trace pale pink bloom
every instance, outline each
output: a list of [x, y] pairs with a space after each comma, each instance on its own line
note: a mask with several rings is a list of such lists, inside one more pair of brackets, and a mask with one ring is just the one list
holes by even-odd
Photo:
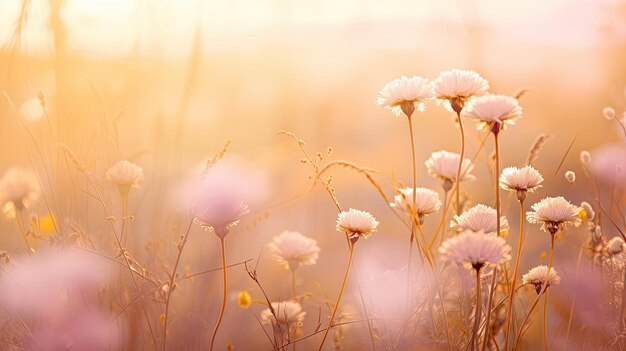
[[546, 277], [548, 277], [547, 284], [548, 287], [553, 286], [559, 286], [561, 279], [554, 267], [551, 267], [550, 271], [548, 276], [548, 269], [546, 265], [539, 265], [529, 270], [528, 273], [524, 274], [522, 278], [522, 281], [524, 285], [530, 284], [534, 286], [538, 295], [543, 288], [543, 286], [546, 281]]
[[[590, 171], [592, 175], [600, 181], [622, 187], [626, 186], [626, 179], [623, 174], [618, 173], [618, 169], [625, 170], [626, 168], [626, 145], [621, 143], [617, 144], [606, 144], [593, 151], [593, 160], [590, 154], [586, 150], [585, 162], [583, 162]], [[583, 157], [581, 152], [581, 154], [581, 160]]]
[[446, 100], [458, 99], [463, 102], [474, 96], [478, 96], [486, 94], [489, 88], [489, 84], [487, 80], [483, 78], [476, 72], [469, 70], [452, 69], [441, 73], [433, 82], [436, 97], [439, 99]]
[[272, 302], [271, 304], [274, 310], [275, 316], [274, 316], [269, 308], [266, 309], [261, 312], [261, 321], [265, 324], [275, 325], [276, 324], [286, 326], [290, 329], [297, 327], [302, 324], [306, 312], [302, 310], [302, 306], [298, 302], [290, 301], [285, 301], [281, 302]]
[[607, 242], [606, 251], [611, 255], [615, 255], [620, 253], [624, 251], [624, 246], [625, 244], [624, 240], [620, 237], [617, 236], [612, 238]]
[[193, 201], [193, 210], [195, 217], [195, 222], [207, 230], [213, 231], [221, 238], [225, 237], [233, 226], [237, 225], [242, 217], [250, 212], [248, 205], [260, 202], [266, 191], [263, 177], [257, 171], [237, 162], [228, 162], [222, 160], [208, 170], [202, 179], [191, 183], [186, 193]]
[[273, 257], [277, 261], [286, 269], [290, 269], [294, 271], [302, 265], [311, 265], [315, 264], [319, 256], [320, 249], [317, 245], [317, 241], [305, 236], [299, 232], [285, 231], [279, 235], [274, 237], [272, 241], [267, 246]]
[[71, 316], [46, 319], [46, 321], [33, 330], [33, 334], [34, 338], [25, 334], [22, 341], [26, 344], [25, 350], [50, 351], [58, 351], [62, 350], [71, 351], [122, 349], [122, 340], [119, 340], [118, 333], [114, 329], [108, 314], [92, 311], [85, 311], [75, 312]]
[[[482, 232], [488, 234], [496, 234], [497, 230], [497, 213], [496, 209], [490, 207], [482, 204], [479, 204], [464, 212], [459, 215], [455, 215], [453, 221], [452, 220], [450, 226], [459, 232], [463, 231]], [[509, 225], [507, 219], [503, 216], [501, 216], [500, 223], [500, 231], [503, 232], [509, 229]]]
[[502, 237], [490, 235], [486, 235], [482, 232], [465, 231], [444, 241], [438, 251], [449, 260], [463, 266], [470, 266], [475, 269], [479, 269], [488, 264], [497, 264], [511, 259], [511, 248]]
[[576, 226], [580, 225], [581, 221], [579, 215], [581, 208], [572, 204], [563, 197], [548, 197], [530, 206], [532, 211], [527, 212], [527, 219], [529, 223], [543, 224], [542, 225], [541, 229], [551, 234], [555, 234], [570, 224]]
[[417, 76], [409, 77], [403, 76], [386, 84], [379, 93], [378, 97], [376, 102], [378, 106], [390, 109], [395, 115], [399, 116], [403, 111], [402, 104], [411, 104], [413, 109], [423, 112], [425, 108], [424, 102], [429, 99], [434, 98], [433, 89], [428, 79]]
[[1, 200], [4, 215], [8, 218], [15, 218], [16, 210], [27, 209], [34, 205], [40, 197], [41, 193], [41, 188], [37, 177], [34, 172], [17, 167], [13, 167], [8, 169], [0, 181], [0, 202]]
[[359, 237], [367, 238], [375, 232], [379, 223], [369, 212], [353, 209], [349, 209], [349, 211], [343, 211], [338, 216], [336, 227], [338, 231], [346, 233], [354, 243]]
[[[444, 150], [441, 151], [433, 152], [425, 163], [429, 174], [444, 181], [452, 182], [456, 181], [458, 168], [460, 160], [460, 154], [455, 153]], [[474, 168], [473, 162], [468, 157], [463, 159], [461, 173], [461, 181], [474, 180], [475, 178], [471, 173]]]
[[532, 192], [540, 186], [544, 179], [541, 174], [536, 169], [529, 165], [527, 165], [521, 168], [513, 167], [508, 167], [503, 169], [499, 179], [501, 188], [506, 190], [515, 191], [525, 191]]
[[[436, 212], [440, 209], [442, 204], [439, 198], [439, 194], [436, 192], [430, 189], [418, 187], [415, 192], [415, 212], [417, 216], [422, 217]], [[394, 195], [394, 201], [390, 205], [391, 207], [396, 208], [404, 212], [409, 213], [411, 208], [413, 208], [413, 187], [406, 187], [408, 188], [399, 189], [399, 194]]]
[[107, 180], [113, 184], [125, 189], [134, 188], [139, 188], [144, 179], [143, 169], [136, 164], [125, 160], [121, 160], [108, 169], [106, 173]]
[[519, 104], [518, 100], [510, 96], [489, 94], [470, 100], [461, 113], [461, 117], [471, 118], [476, 120], [478, 130], [483, 129], [490, 130], [497, 124], [498, 126], [497, 133], [502, 129], [506, 129], [508, 125], [514, 125], [516, 120], [522, 117], [522, 108]]

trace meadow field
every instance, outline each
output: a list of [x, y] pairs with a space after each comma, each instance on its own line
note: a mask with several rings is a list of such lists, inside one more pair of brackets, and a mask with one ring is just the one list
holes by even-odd
[[3, 0], [0, 9], [0, 350], [626, 350], [626, 2], [619, 0], [437, 1], [131, 0]]

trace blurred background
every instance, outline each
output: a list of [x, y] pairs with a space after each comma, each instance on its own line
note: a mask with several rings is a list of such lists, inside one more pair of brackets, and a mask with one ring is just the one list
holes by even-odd
[[[302, 268], [298, 290], [336, 297], [347, 256], [342, 236], [335, 231], [336, 208], [321, 186], [306, 194], [312, 169], [298, 162], [303, 156], [294, 140], [276, 132], [287, 129], [303, 139], [310, 154], [333, 147], [332, 159], [345, 159], [377, 170], [376, 177], [391, 198], [394, 178], [409, 185], [411, 174], [407, 121], [375, 106], [376, 95], [385, 83], [402, 75], [418, 75], [434, 79], [442, 71], [454, 68], [473, 69], [489, 80], [492, 92], [513, 95], [525, 88], [529, 91], [521, 100], [525, 116], [502, 136], [502, 166], [522, 165], [535, 138], [542, 133], [553, 134], [535, 165], [547, 178], [543, 189], [528, 201], [559, 193], [576, 203], [590, 198], [583, 179], [577, 191], [562, 178], [565, 170], [579, 171], [579, 151], [623, 141], [623, 132], [602, 117], [602, 108], [612, 105], [620, 115], [626, 105], [626, 2], [621, 0], [483, 1], [259, 0], [3, 0], [0, 6], [0, 171], [15, 165], [36, 170], [42, 179], [46, 161], [54, 174], [41, 182], [53, 195], [58, 222], [75, 224], [98, 239], [98, 249], [115, 254], [102, 210], [86, 192], [87, 181], [59, 155], [53, 156], [54, 142], [68, 146], [102, 188], [114, 215], [120, 211], [115, 189], [106, 183], [103, 172], [119, 159], [128, 159], [144, 167], [146, 182], [130, 199], [131, 222], [128, 248], [140, 262], [161, 275], [161, 264], [175, 259], [175, 243], [186, 224], [186, 211], [179, 191], [181, 183], [231, 140], [227, 155], [265, 172], [268, 180], [268, 198], [228, 237], [229, 262], [259, 258], [264, 244], [283, 230], [297, 230], [318, 240], [321, 250], [318, 266]], [[406, 262], [408, 234], [363, 177], [347, 170], [331, 171], [341, 207], [370, 210], [381, 223], [378, 235], [360, 245], [356, 257], [361, 281], [387, 270], [400, 270]], [[221, 287], [218, 272], [199, 277], [175, 295], [174, 321], [170, 325], [171, 343], [206, 345], [217, 309]], [[230, 298], [218, 344], [232, 340], [237, 349], [249, 349], [254, 345], [269, 345], [255, 318], [263, 307], [238, 308], [236, 293], [247, 288], [256, 301], [263, 297], [241, 267], [233, 268], [229, 284]], [[459, 137], [450, 112], [433, 102], [415, 120], [419, 185], [441, 190], [437, 180], [428, 176], [423, 164], [431, 152], [443, 149], [459, 152]], [[220, 267], [218, 240], [195, 226], [182, 260], [194, 272]], [[289, 298], [289, 274], [263, 254], [257, 269], [272, 301]], [[490, 139], [476, 161], [477, 180], [466, 189], [473, 203], [493, 204], [489, 175], [488, 160], [492, 148]], [[523, 271], [542, 262], [540, 253], [547, 248], [548, 238], [531, 225]], [[47, 116], [26, 123], [14, 110], [40, 93], [46, 98]], [[2, 249], [18, 254], [23, 247], [13, 222], [0, 223]], [[346, 346], [357, 350], [368, 338], [365, 333], [357, 330]], [[476, 151], [484, 135], [470, 128], [469, 155]], [[354, 289], [350, 289], [343, 302], [359, 309]], [[317, 320], [317, 307], [309, 305], [307, 319]], [[516, 210], [511, 208], [509, 222], [517, 229]], [[438, 220], [426, 220], [427, 231], [435, 228]], [[47, 209], [42, 205], [33, 211], [43, 216]], [[155, 254], [149, 247], [156, 242], [160, 247]], [[43, 158], [36, 145], [44, 147]]]

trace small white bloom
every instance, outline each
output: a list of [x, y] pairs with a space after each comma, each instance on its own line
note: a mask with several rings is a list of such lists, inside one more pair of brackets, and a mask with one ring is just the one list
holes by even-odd
[[45, 110], [40, 99], [36, 97], [27, 100], [23, 102], [19, 108], [18, 113], [25, 121], [30, 122], [35, 122], [43, 118], [45, 114]]
[[538, 295], [543, 288], [543, 285], [546, 281], [546, 277], [548, 277], [548, 287], [553, 286], [559, 286], [561, 279], [554, 267], [551, 267], [550, 271], [548, 276], [548, 270], [547, 266], [543, 265], [539, 265], [529, 270], [522, 278], [523, 284], [532, 284], [535, 288]]
[[425, 107], [424, 102], [434, 96], [433, 89], [428, 79], [417, 76], [411, 77], [402, 76], [386, 84], [379, 93], [377, 100], [376, 105], [390, 109], [395, 115], [399, 116], [403, 111], [403, 109], [409, 109], [409, 111], [404, 111], [409, 118], [412, 110], [417, 109], [423, 113]]
[[[440, 210], [442, 204], [439, 198], [439, 194], [436, 192], [430, 189], [418, 187], [415, 192], [415, 212], [418, 217], [429, 215]], [[410, 213], [413, 206], [413, 187], [406, 187], [408, 188], [399, 189], [399, 194], [394, 196], [394, 201], [389, 205], [392, 207], [397, 208], [407, 213]]]
[[580, 156], [581, 163], [584, 165], [588, 165], [591, 161], [591, 157], [590, 153], [586, 150], [582, 150], [584, 151], [581, 151]]
[[489, 94], [470, 100], [461, 113], [462, 117], [475, 119], [478, 123], [476, 128], [490, 130], [497, 124], [498, 129], [495, 131], [498, 132], [502, 129], [506, 129], [508, 125], [514, 125], [516, 120], [522, 117], [522, 109], [517, 99], [509, 96]]
[[266, 309], [261, 312], [261, 319], [262, 323], [272, 325], [277, 323], [280, 325], [286, 326], [291, 329], [300, 325], [303, 321], [306, 314], [299, 303], [292, 301], [285, 301], [281, 302], [272, 302], [271, 304], [276, 316], [274, 316], [269, 308]]
[[579, 215], [581, 208], [572, 204], [563, 197], [548, 197], [530, 206], [532, 211], [527, 212], [527, 219], [529, 223], [543, 224], [542, 225], [541, 229], [553, 235], [570, 224], [576, 226], [580, 225], [581, 221]]
[[309, 238], [298, 232], [288, 231], [284, 231], [273, 239], [267, 246], [274, 259], [286, 269], [290, 269], [294, 271], [302, 265], [311, 265], [315, 264], [319, 256], [320, 249], [317, 245], [316, 240]]
[[[453, 220], [450, 225], [459, 232], [468, 230], [474, 232], [483, 232], [487, 234], [496, 234], [497, 230], [497, 213], [496, 209], [490, 207], [482, 204], [479, 204], [464, 212], [459, 215], [455, 215]], [[509, 229], [509, 225], [507, 219], [503, 216], [501, 216], [500, 223], [500, 231], [503, 232]]]
[[486, 235], [482, 232], [465, 231], [458, 235], [452, 237], [443, 242], [438, 251], [448, 259], [460, 265], [469, 266], [477, 270], [481, 269], [485, 264], [498, 264], [504, 261], [511, 259], [511, 248], [502, 237], [490, 235]]
[[575, 172], [571, 171], [566, 171], [565, 174], [565, 178], [568, 182], [573, 183], [574, 183], [576, 179], [576, 175]]
[[23, 169], [19, 167], [13, 167], [8, 169], [0, 181], [0, 198], [4, 214], [7, 218], [11, 218], [15, 217], [15, 211], [30, 207], [36, 203], [41, 194], [41, 188], [37, 177], [34, 172]]
[[595, 212], [592, 207], [588, 202], [583, 201], [580, 206], [585, 212], [588, 221], [593, 221], [595, 217]]
[[614, 119], [616, 114], [614, 109], [611, 107], [605, 107], [602, 112], [604, 117], [608, 120], [610, 120]]
[[121, 160], [107, 170], [106, 175], [107, 179], [112, 183], [120, 187], [124, 187], [131, 188], [129, 187], [139, 188], [144, 179], [143, 169], [139, 166], [134, 163], [130, 162], [126, 160]]
[[617, 236], [612, 238], [607, 242], [606, 251], [611, 255], [615, 255], [620, 253], [624, 251], [624, 246], [625, 244], [624, 240], [620, 237]]
[[486, 94], [489, 88], [489, 84], [487, 80], [483, 78], [476, 72], [469, 70], [452, 69], [441, 73], [433, 82], [436, 98], [444, 100], [451, 100], [458, 99], [461, 104], [474, 96], [478, 96]]
[[536, 188], [541, 187], [540, 183], [544, 180], [541, 174], [536, 169], [529, 165], [527, 165], [521, 168], [513, 167], [508, 167], [503, 169], [499, 179], [501, 188], [506, 190], [515, 191], [524, 191], [533, 192]]
[[336, 227], [338, 231], [346, 233], [354, 243], [357, 239], [361, 237], [367, 238], [375, 232], [379, 223], [369, 212], [353, 209], [349, 209], [349, 211], [343, 211], [338, 216]]
[[[425, 163], [429, 174], [434, 177], [441, 179], [443, 181], [455, 182], [456, 180], [460, 157], [459, 154], [443, 150], [439, 151], [433, 152]], [[468, 157], [463, 159], [461, 173], [461, 181], [474, 180], [475, 178], [471, 173], [474, 168], [473, 162]]]

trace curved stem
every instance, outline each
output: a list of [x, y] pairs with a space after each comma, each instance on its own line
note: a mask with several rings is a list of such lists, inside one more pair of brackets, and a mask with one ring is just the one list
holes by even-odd
[[471, 339], [471, 344], [473, 345], [472, 349], [477, 351], [478, 347], [478, 329], [481, 316], [482, 298], [481, 286], [480, 277], [480, 269], [476, 269], [476, 298], [475, 305], [474, 324]]
[[333, 321], [339, 306], [342, 295], [344, 291], [352, 261], [352, 259], [354, 248], [354, 243], [350, 243], [348, 263], [346, 269], [341, 287], [332, 313], [326, 329], [319, 347], [319, 351], [322, 350], [329, 331], [330, 331]]
[[210, 350], [212, 351], [214, 346], [215, 339], [223, 317], [225, 308], [226, 301], [227, 287], [227, 275], [225, 253], [225, 238], [220, 238], [221, 257], [222, 261], [223, 281], [223, 289], [222, 302], [220, 311], [219, 316], [212, 334], [210, 345]]
[[457, 215], [460, 214], [461, 209], [460, 202], [460, 188], [461, 174], [465, 152], [465, 136], [463, 124], [462, 119], [460, 113], [460, 109], [457, 113], [457, 118], [459, 125], [461, 136], [461, 147], [459, 163], [457, 170], [457, 175], [455, 183], [455, 188], [456, 204], [455, 211]]
[[505, 351], [508, 351], [509, 340], [510, 330], [513, 308], [513, 299], [514, 295], [513, 292], [515, 288], [516, 281], [522, 249], [523, 242], [524, 224], [524, 201], [520, 199], [520, 227], [518, 243], [518, 247], [513, 274], [510, 291], [508, 305], [506, 325], [505, 334]]

